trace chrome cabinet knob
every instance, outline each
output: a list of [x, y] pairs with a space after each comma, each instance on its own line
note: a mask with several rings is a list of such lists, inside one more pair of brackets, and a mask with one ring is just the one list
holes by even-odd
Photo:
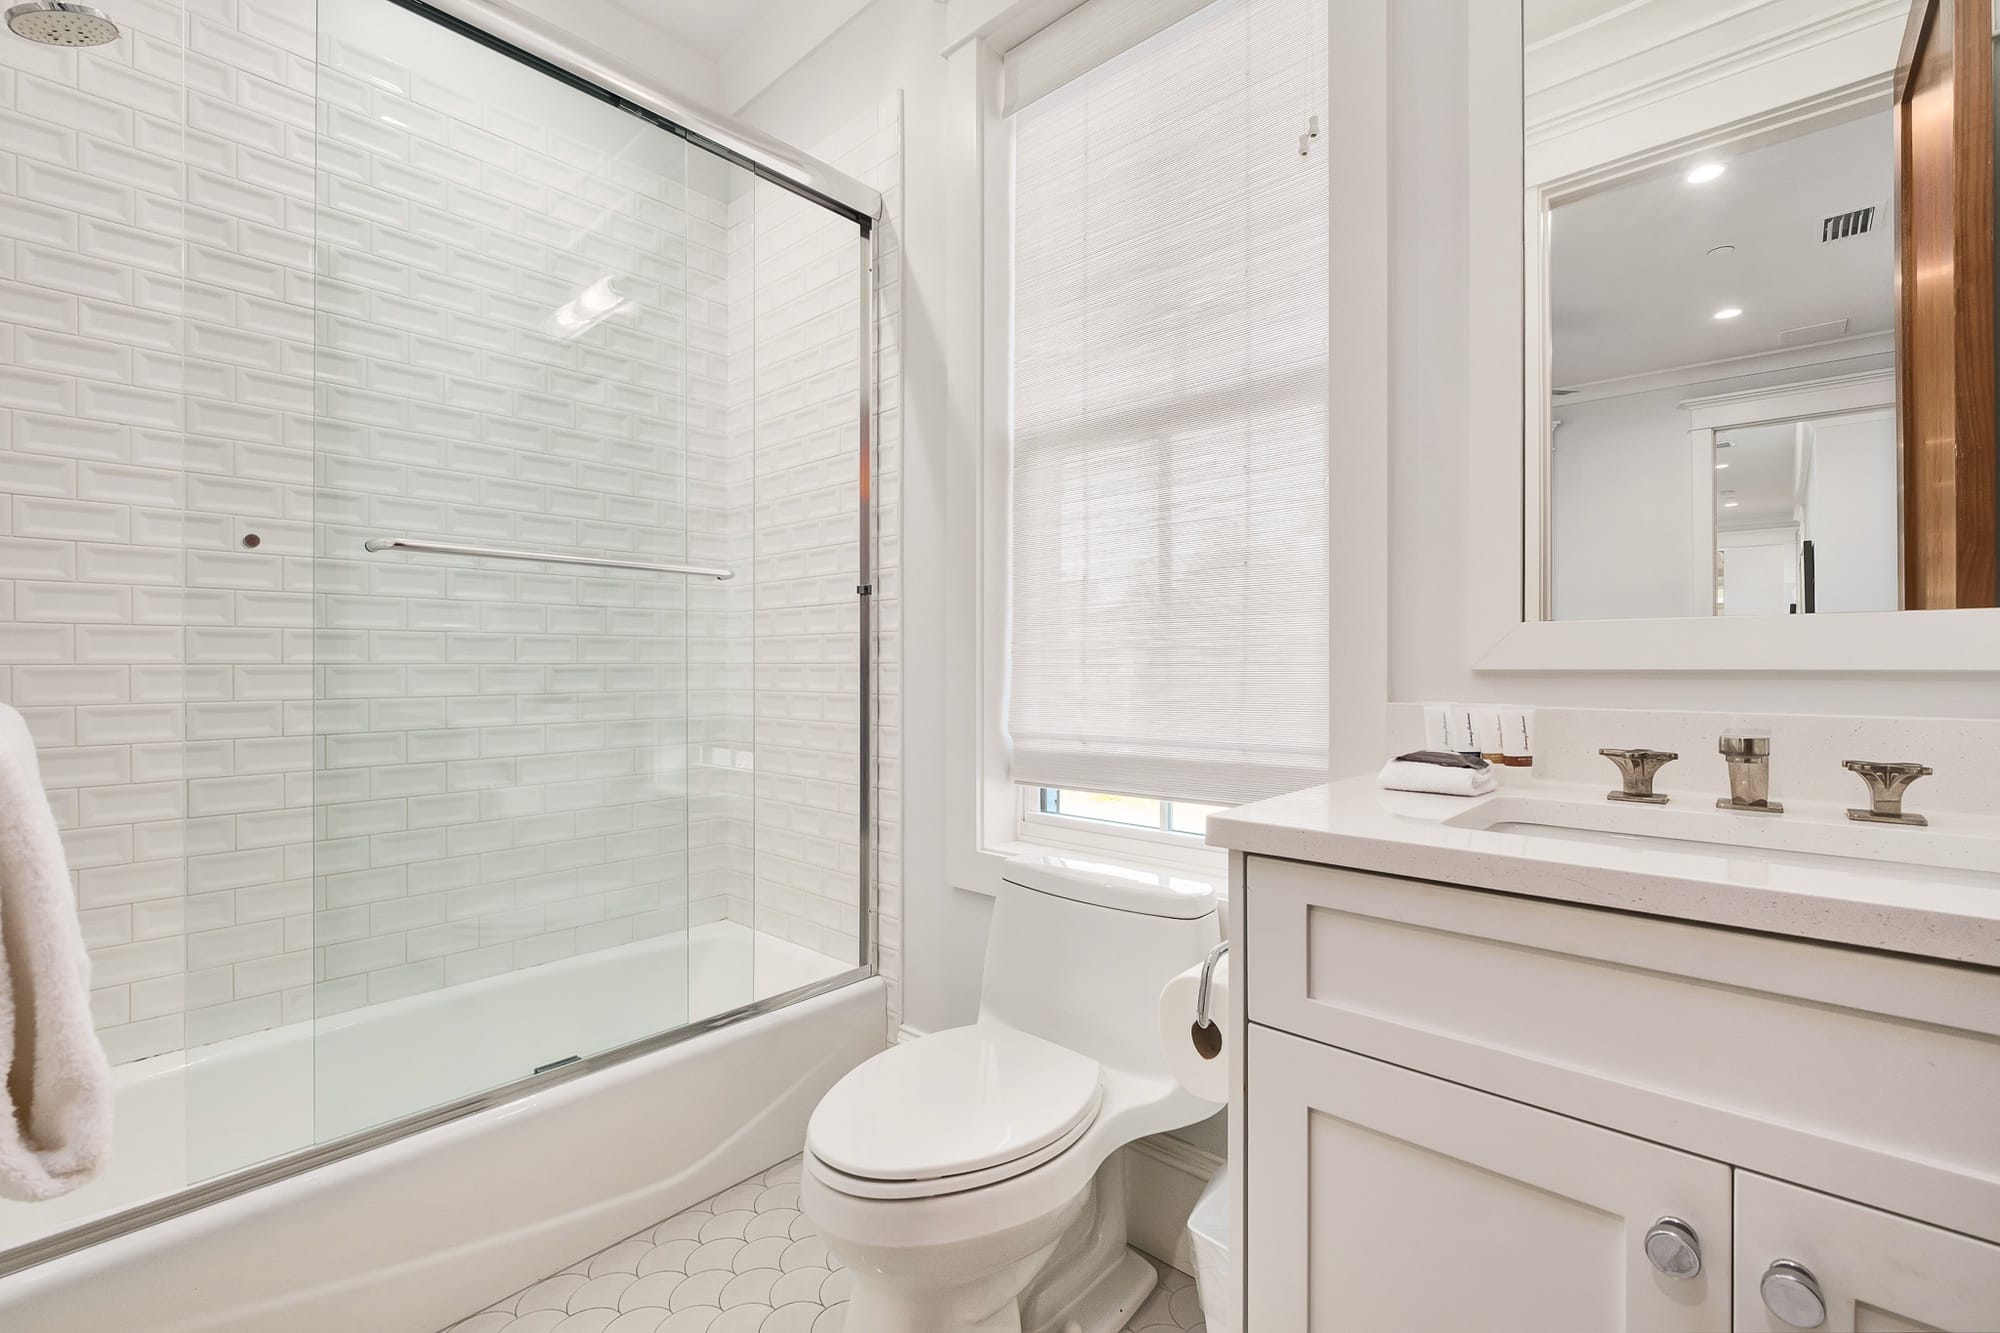
[[1646, 1255], [1653, 1267], [1661, 1274], [1675, 1279], [1691, 1279], [1700, 1273], [1702, 1265], [1699, 1241], [1695, 1232], [1687, 1223], [1676, 1217], [1666, 1216], [1657, 1220], [1645, 1235], [1643, 1244]]
[[1794, 1260], [1779, 1259], [1771, 1263], [1760, 1282], [1760, 1293], [1769, 1312], [1785, 1324], [1798, 1330], [1819, 1328], [1825, 1321], [1827, 1308], [1817, 1281], [1809, 1270]]

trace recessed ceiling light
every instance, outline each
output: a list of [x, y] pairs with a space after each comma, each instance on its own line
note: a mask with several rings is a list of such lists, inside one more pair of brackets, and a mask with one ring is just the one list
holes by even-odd
[[1718, 321], [1734, 320], [1744, 313], [1740, 307], [1726, 307], [1716, 311], [1713, 318]]
[[1687, 173], [1685, 179], [1687, 183], [1697, 185], [1712, 182], [1725, 174], [1726, 168], [1724, 164], [1711, 162], [1697, 165]]

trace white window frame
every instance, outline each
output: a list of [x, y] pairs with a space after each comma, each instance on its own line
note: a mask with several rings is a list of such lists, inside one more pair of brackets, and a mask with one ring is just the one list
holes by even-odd
[[[1010, 773], [1005, 731], [1011, 504], [1012, 125], [1001, 113], [1002, 53], [1076, 5], [1078, 0], [949, 0], [945, 56], [950, 122], [948, 330], [950, 453], [948, 469], [951, 711], [948, 730], [949, 870], [954, 887], [993, 895], [1007, 856], [1049, 847], [1225, 874], [1226, 854], [1191, 837], [1040, 814]], [[1329, 666], [1330, 774], [1337, 779], [1379, 767], [1388, 735], [1388, 356], [1389, 184], [1388, 0], [1341, 0], [1329, 4], [1327, 145], [1342, 206], [1332, 209], [1330, 300], [1345, 316], [1331, 321], [1329, 449], [1336, 464], [1330, 515], [1330, 612], [1335, 633]]]

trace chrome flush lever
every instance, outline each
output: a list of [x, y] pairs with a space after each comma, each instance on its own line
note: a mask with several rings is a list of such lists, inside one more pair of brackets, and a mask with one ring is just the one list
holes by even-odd
[[1923, 815], [1903, 812], [1902, 801], [1908, 787], [1921, 777], [1932, 775], [1932, 769], [1919, 763], [1848, 760], [1842, 766], [1861, 777], [1868, 786], [1871, 804], [1868, 810], [1849, 808], [1848, 817], [1854, 821], [1920, 826], [1926, 826], [1929, 822]]
[[1607, 799], [1619, 802], [1665, 805], [1669, 800], [1668, 796], [1654, 793], [1653, 784], [1658, 770], [1679, 757], [1677, 753], [1645, 749], [1622, 749], [1608, 748], [1599, 750], [1600, 755], [1609, 759], [1618, 767], [1622, 778], [1622, 790], [1607, 793]]

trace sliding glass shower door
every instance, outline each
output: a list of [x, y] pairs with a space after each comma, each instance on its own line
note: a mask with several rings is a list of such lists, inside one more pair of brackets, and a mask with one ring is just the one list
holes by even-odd
[[387, 0], [321, 5], [316, 602], [315, 945], [315, 1134], [333, 1138], [685, 1024], [690, 1014], [691, 664], [698, 656], [696, 617], [723, 619], [735, 602], [733, 511], [707, 491], [727, 459], [723, 216], [741, 171], [671, 132]]
[[867, 494], [871, 306], [867, 227], [660, 120], [527, 61], [417, 3], [328, 0], [319, 9], [314, 548], [312, 1137], [334, 1139], [844, 974], [865, 963]]

